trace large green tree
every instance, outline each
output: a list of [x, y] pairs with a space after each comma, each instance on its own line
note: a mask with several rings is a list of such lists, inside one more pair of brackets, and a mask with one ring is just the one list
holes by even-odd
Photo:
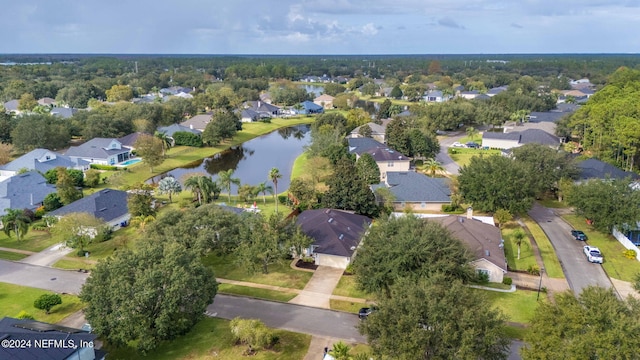
[[400, 279], [392, 288], [390, 297], [381, 299], [378, 304], [379, 309], [368, 316], [366, 321], [361, 322], [360, 329], [368, 338], [374, 352], [385, 358], [413, 360], [422, 359], [507, 359], [509, 340], [504, 333], [505, 317], [484, 297], [482, 293], [467, 287], [459, 280], [451, 280], [439, 275], [433, 276], [416, 280], [406, 278]]
[[460, 193], [467, 202], [480, 211], [494, 212], [500, 209], [505, 209], [514, 214], [526, 213], [532, 206], [537, 191], [532, 183], [531, 175], [525, 165], [506, 157], [496, 155], [483, 157], [472, 157], [470, 163], [462, 167], [458, 180]]
[[190, 176], [184, 183], [185, 188], [190, 189], [193, 193], [200, 206], [204, 203], [208, 203], [215, 198], [220, 194], [220, 189], [216, 182], [213, 181], [210, 176], [200, 175]]
[[370, 229], [353, 263], [353, 270], [356, 275], [356, 281], [360, 287], [370, 293], [380, 294], [386, 297], [391, 296], [391, 288], [398, 279], [403, 278], [416, 279], [422, 277], [428, 277], [432, 274], [439, 273], [451, 280], [456, 279], [466, 281], [472, 278], [473, 272], [468, 264], [472, 257], [460, 240], [454, 238], [450, 232], [438, 223], [420, 219], [411, 215], [380, 220], [378, 224]]
[[225, 110], [217, 110], [214, 114], [202, 134], [202, 141], [206, 144], [213, 146], [218, 145], [222, 140], [230, 138], [234, 136], [238, 130], [241, 130], [241, 125], [240, 118], [234, 112]]
[[201, 262], [199, 254], [184, 247], [176, 242], [146, 241], [141, 243], [136, 252], [125, 249], [98, 263], [83, 287], [79, 298], [88, 305], [84, 311], [87, 321], [91, 323], [93, 331], [111, 343], [120, 346], [136, 341], [138, 349], [143, 352], [153, 349], [163, 340], [169, 340], [186, 333], [201, 319], [206, 308], [212, 302], [217, 290], [217, 284], [213, 272]]
[[135, 149], [137, 154], [141, 157], [143, 163], [149, 166], [151, 172], [153, 172], [153, 168], [161, 164], [164, 160], [164, 149], [163, 140], [157, 137], [151, 135], [145, 134], [141, 134], [137, 139], [134, 144]]
[[378, 184], [380, 181], [380, 171], [378, 166], [375, 160], [372, 155], [368, 153], [365, 153], [360, 156], [356, 162], [356, 168], [360, 177], [368, 184]]
[[57, 178], [56, 183], [57, 192], [62, 203], [66, 205], [71, 203], [83, 197], [82, 191], [77, 188], [74, 179], [67, 170], [63, 167], [56, 167], [57, 174]]
[[71, 213], [62, 217], [51, 229], [52, 234], [66, 240], [66, 245], [70, 247], [78, 250], [80, 255], [84, 253], [84, 248], [89, 244], [93, 242], [97, 235], [103, 232], [106, 224], [103, 220], [99, 219], [88, 213]]
[[553, 149], [544, 145], [531, 143], [513, 149], [513, 157], [516, 162], [524, 164], [529, 174], [528, 176], [537, 194], [543, 194], [544, 192], [556, 190], [560, 179], [565, 178], [575, 178], [577, 175], [577, 168], [567, 153]]
[[522, 350], [522, 358], [526, 360], [547, 359], [637, 359], [640, 346], [640, 301], [630, 296], [620, 300], [613, 290], [596, 287], [589, 287], [584, 289], [577, 298], [570, 292], [555, 295], [555, 302], [542, 302], [535, 313], [524, 339], [527, 344]]
[[349, 159], [341, 159], [336, 163], [334, 175], [326, 182], [329, 188], [322, 196], [322, 203], [324, 207], [337, 209], [352, 210], [359, 214], [373, 217], [377, 216], [379, 212], [379, 208], [376, 202], [375, 197], [366, 180], [359, 173], [353, 161]]
[[14, 147], [19, 151], [28, 151], [37, 148], [45, 148], [54, 150], [66, 147], [71, 137], [68, 123], [48, 114], [31, 114], [22, 116], [11, 132], [11, 136]]

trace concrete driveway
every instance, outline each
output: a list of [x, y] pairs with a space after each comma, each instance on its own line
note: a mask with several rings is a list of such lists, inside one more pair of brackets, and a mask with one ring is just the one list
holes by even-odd
[[71, 252], [75, 250], [61, 243], [52, 246], [42, 251], [29, 256], [19, 261], [20, 262], [33, 265], [46, 266], [51, 266]]
[[296, 297], [289, 301], [289, 303], [328, 309], [330, 308], [330, 298], [344, 271], [343, 269], [335, 268], [324, 266], [319, 266], [315, 271], [313, 275], [304, 288]]
[[79, 294], [82, 287], [89, 274], [72, 271], [61, 270], [48, 267], [39, 266], [15, 262], [0, 260], [0, 282], [43, 289], [61, 293]]
[[[570, 287], [575, 294], [579, 295], [584, 288], [594, 285], [606, 288], [610, 288], [612, 284], [601, 265], [588, 262], [583, 252], [583, 247], [585, 243], [574, 239], [571, 234], [572, 227], [556, 214], [552, 209], [546, 208], [536, 203], [529, 214], [541, 227], [553, 245]], [[604, 254], [605, 262], [607, 254]]]

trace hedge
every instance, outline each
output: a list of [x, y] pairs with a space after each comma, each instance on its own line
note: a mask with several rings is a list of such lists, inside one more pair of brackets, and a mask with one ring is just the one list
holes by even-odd
[[173, 140], [174, 138], [175, 145], [179, 145], [195, 147], [202, 147], [203, 145], [202, 139], [199, 135], [189, 132], [175, 132], [173, 135]]

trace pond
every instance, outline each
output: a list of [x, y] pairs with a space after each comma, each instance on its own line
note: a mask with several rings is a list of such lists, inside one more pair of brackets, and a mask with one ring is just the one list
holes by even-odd
[[311, 94], [314, 98], [319, 96], [324, 92], [324, 88], [323, 86], [313, 85], [299, 85], [299, 86], [307, 91], [307, 93]]
[[[172, 176], [182, 183], [193, 173], [199, 173], [203, 175], [211, 175], [213, 180], [217, 179], [216, 173], [234, 168], [234, 178], [239, 178], [242, 184], [256, 185], [267, 180], [268, 185], [273, 185], [267, 174], [273, 167], [278, 168], [282, 176], [278, 182], [278, 192], [289, 187], [291, 172], [294, 161], [304, 150], [304, 146], [310, 143], [310, 126], [306, 125], [299, 126], [283, 128], [266, 135], [253, 139], [208, 158], [200, 160], [180, 168], [175, 169], [155, 177], [151, 181], [156, 182], [166, 176]], [[231, 194], [237, 194], [237, 185], [232, 185]]]

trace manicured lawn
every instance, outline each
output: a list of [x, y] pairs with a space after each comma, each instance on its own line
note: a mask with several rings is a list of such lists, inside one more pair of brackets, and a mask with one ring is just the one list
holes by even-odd
[[513, 221], [503, 226], [501, 231], [505, 244], [504, 250], [509, 269], [514, 270], [526, 271], [530, 266], [537, 265], [536, 259], [534, 255], [532, 247], [528, 237], [523, 240], [520, 249], [520, 260], [517, 256], [517, 246], [513, 234], [519, 229], [523, 231], [519, 225]]
[[332, 310], [336, 310], [353, 313], [358, 313], [360, 308], [367, 307], [370, 305], [363, 303], [358, 303], [340, 300], [330, 299], [330, 307]]
[[535, 239], [543, 260], [545, 271], [549, 277], [556, 278], [564, 278], [564, 273], [554, 249], [550, 241], [538, 224], [528, 217], [523, 217], [523, 221]]
[[373, 295], [365, 292], [357, 288], [355, 276], [351, 275], [343, 275], [337, 285], [333, 292], [333, 295], [336, 295], [349, 297], [365, 299], [373, 299]]
[[74, 270], [81, 269], [88, 270], [93, 269], [96, 265], [95, 261], [87, 260], [83, 258], [79, 257], [75, 258], [76, 257], [68, 257], [63, 259], [62, 259], [53, 264], [53, 267], [61, 269], [70, 270]]
[[455, 153], [449, 153], [449, 155], [452, 159], [455, 162], [461, 167], [469, 164], [472, 157], [477, 156], [491, 156], [500, 154], [500, 150], [492, 150], [494, 149], [486, 150], [479, 149], [461, 148], [450, 148], [455, 149]]
[[604, 262], [602, 265], [604, 269], [610, 277], [625, 281], [633, 282], [636, 274], [640, 272], [640, 263], [635, 259], [629, 259], [624, 257], [623, 253], [626, 249], [610, 234], [604, 234], [597, 231], [591, 226], [586, 224], [585, 219], [577, 215], [566, 215], [562, 217], [571, 224], [574, 228], [583, 230], [588, 237], [587, 243], [600, 249], [604, 257]]
[[[474, 291], [480, 291], [493, 303], [494, 307], [500, 310], [506, 315], [508, 319], [507, 321], [524, 324], [528, 324], [533, 317], [535, 311], [538, 306], [537, 295], [537, 291], [518, 290], [512, 293], [508, 293], [478, 289], [474, 289]], [[546, 294], [541, 294], [539, 302], [546, 301]]]
[[52, 292], [44, 290], [4, 283], [0, 283], [0, 318], [5, 316], [14, 317], [21, 311], [25, 311], [33, 316], [36, 320], [51, 323], [55, 323], [72, 314], [82, 309], [83, 305], [77, 297], [72, 295], [61, 295], [62, 299], [62, 304], [54, 307], [48, 315], [42, 310], [39, 310], [33, 307], [34, 301], [43, 294], [52, 293]]
[[[309, 157], [307, 152], [304, 152], [296, 158], [293, 165], [291, 173], [291, 179], [295, 179], [301, 176], [305, 173], [307, 164]], [[286, 189], [278, 189], [281, 190], [281, 191]]]
[[262, 299], [283, 302], [287, 302], [295, 297], [297, 294], [290, 292], [285, 292], [249, 287], [230, 284], [219, 284], [218, 291], [220, 293], [231, 294], [236, 295], [247, 296]]
[[9, 238], [2, 231], [0, 234], [0, 247], [10, 248], [38, 252], [43, 250], [59, 242], [58, 240], [45, 231], [37, 231], [30, 228], [28, 232], [22, 240], [18, 241], [14, 234]]
[[0, 259], [15, 261], [17, 261], [25, 258], [29, 255], [24, 254], [0, 250]]
[[[161, 343], [158, 348], [150, 352], [144, 357], [132, 348], [117, 348], [110, 346], [105, 346], [111, 360], [127, 360], [144, 358], [158, 360], [173, 360], [177, 359], [190, 360], [207, 360], [211, 359], [234, 360], [246, 358], [241, 354], [248, 348], [244, 345], [235, 345], [229, 326], [229, 321], [215, 318], [205, 318], [198, 323], [189, 333], [174, 340]], [[258, 350], [257, 354], [249, 358], [256, 360], [302, 360], [307, 352], [312, 336], [281, 330], [274, 330], [275, 335], [279, 336], [279, 342], [272, 350]]]
[[509, 338], [523, 340], [527, 333], [528, 332], [528, 328], [524, 327], [507, 325], [505, 329], [505, 333]]
[[259, 273], [251, 274], [245, 269], [237, 264], [234, 255], [220, 255], [213, 253], [203, 257], [203, 263], [213, 268], [215, 276], [219, 278], [258, 283], [302, 290], [313, 274], [314, 273], [295, 270], [290, 267], [288, 260], [278, 264], [273, 264], [268, 267], [269, 273], [265, 274]]

